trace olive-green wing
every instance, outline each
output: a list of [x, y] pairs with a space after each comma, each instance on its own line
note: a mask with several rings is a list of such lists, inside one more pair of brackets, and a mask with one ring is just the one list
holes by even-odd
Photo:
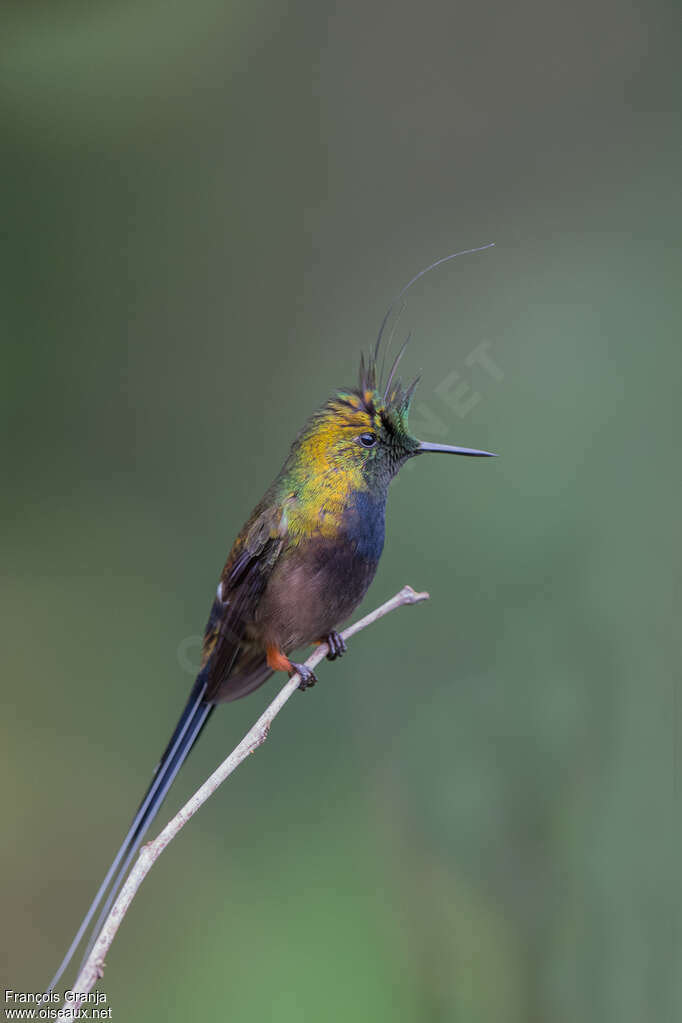
[[[240, 663], [249, 662], [251, 671], [259, 666], [254, 661], [264, 660], [264, 652], [250, 649], [248, 627], [253, 622], [257, 607], [284, 544], [281, 526], [281, 509], [271, 509], [256, 516], [236, 541], [223, 571], [204, 636], [201, 673], [207, 686], [203, 699], [207, 701], [235, 698], [244, 692], [229, 693], [231, 676], [239, 671]], [[267, 671], [261, 681], [269, 676]]]

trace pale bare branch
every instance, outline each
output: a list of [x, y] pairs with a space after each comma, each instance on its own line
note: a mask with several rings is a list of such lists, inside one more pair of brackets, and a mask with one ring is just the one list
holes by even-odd
[[[300, 679], [297, 674], [292, 676], [238, 745], [178, 812], [155, 839], [142, 847], [137, 860], [119, 894], [73, 987], [73, 991], [83, 996], [90, 992], [104, 972], [104, 959], [127, 912], [142, 882], [162, 852], [199, 809], [242, 762], [264, 742], [274, 719], [298, 687]], [[428, 592], [415, 592], [410, 586], [405, 586], [392, 598], [342, 632], [342, 637], [346, 640], [400, 606], [418, 603], [429, 598]], [[330, 651], [326, 643], [318, 646], [305, 663], [308, 668], [314, 669]], [[79, 998], [63, 1008], [63, 1019], [73, 1019], [83, 1003]]]

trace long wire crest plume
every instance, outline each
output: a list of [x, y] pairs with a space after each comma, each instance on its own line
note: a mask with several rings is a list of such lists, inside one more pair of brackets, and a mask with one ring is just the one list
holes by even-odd
[[[366, 358], [363, 352], [360, 363], [359, 382], [360, 391], [383, 391], [384, 404], [399, 408], [407, 408], [419, 381], [419, 375], [407, 388], [403, 388], [400, 380], [395, 378], [396, 371], [411, 337], [411, 331], [395, 356], [384, 386], [383, 381], [386, 357], [391, 345], [398, 323], [406, 305], [403, 299], [408, 290], [422, 277], [439, 266], [460, 256], [479, 252], [495, 246], [495, 242], [491, 242], [481, 246], [460, 251], [440, 258], [418, 272], [397, 294], [390, 304], [383, 318], [373, 350]], [[392, 313], [399, 302], [401, 304], [387, 343], [381, 353], [382, 342], [387, 324]], [[380, 369], [377, 371], [380, 352], [382, 356]]]

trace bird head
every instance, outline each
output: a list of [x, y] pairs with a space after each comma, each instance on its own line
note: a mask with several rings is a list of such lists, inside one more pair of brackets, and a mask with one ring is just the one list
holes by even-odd
[[405, 387], [396, 376], [396, 370], [405, 344], [394, 361], [385, 385], [377, 368], [376, 352], [367, 357], [362, 356], [357, 387], [335, 393], [306, 425], [298, 439], [298, 451], [311, 472], [343, 473], [358, 489], [384, 489], [399, 470], [409, 459], [427, 452], [437, 452], [473, 456], [490, 456], [491, 452], [420, 441], [410, 433], [408, 422], [410, 406], [419, 378]]
[[384, 386], [382, 381], [383, 370], [376, 369], [384, 332], [392, 312], [415, 282], [435, 268], [459, 256], [491, 248], [493, 243], [445, 256], [419, 271], [397, 294], [384, 316], [375, 346], [369, 357], [361, 357], [358, 386], [350, 390], [337, 392], [308, 422], [296, 440], [287, 467], [295, 466], [318, 477], [345, 474], [347, 485], [359, 489], [384, 489], [408, 459], [424, 453], [445, 453], [478, 457], [493, 456], [491, 452], [481, 450], [421, 441], [411, 435], [408, 424], [410, 406], [419, 378], [405, 388], [396, 376], [397, 367], [409, 341], [409, 335], [394, 360]]

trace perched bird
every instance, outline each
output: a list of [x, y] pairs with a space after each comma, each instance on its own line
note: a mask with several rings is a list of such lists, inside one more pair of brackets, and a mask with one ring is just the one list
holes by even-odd
[[221, 575], [204, 635], [201, 667], [186, 704], [132, 824], [50, 988], [55, 987], [113, 879], [111, 891], [93, 931], [92, 944], [129, 865], [177, 773], [217, 704], [241, 698], [262, 685], [276, 670], [301, 675], [300, 689], [310, 688], [317, 680], [308, 668], [290, 659], [293, 652], [307, 645], [328, 642], [330, 661], [344, 653], [346, 647], [336, 630], [362, 600], [374, 576], [384, 544], [385, 508], [390, 481], [408, 460], [431, 451], [482, 457], [491, 452], [418, 441], [408, 431], [408, 414], [417, 379], [405, 388], [395, 374], [405, 346], [399, 351], [384, 384], [377, 364], [388, 315], [410, 285], [441, 260], [412, 278], [389, 308], [372, 355], [361, 359], [358, 387], [336, 392], [308, 420], [295, 439], [284, 465], [235, 540]]

